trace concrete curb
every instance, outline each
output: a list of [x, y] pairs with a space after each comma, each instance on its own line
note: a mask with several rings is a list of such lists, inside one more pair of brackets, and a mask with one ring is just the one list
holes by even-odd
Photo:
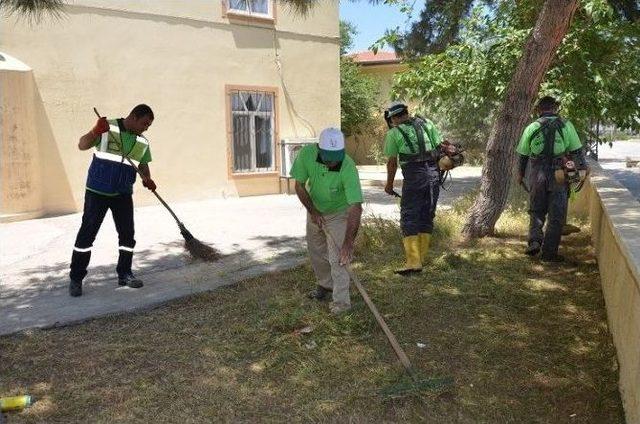
[[[21, 305], [13, 305], [12, 311], [0, 322], [0, 335], [7, 335], [34, 328], [42, 329], [67, 326], [106, 316], [115, 316], [128, 313], [151, 310], [174, 300], [232, 285], [263, 274], [282, 271], [300, 266], [306, 262], [306, 258], [301, 251], [300, 255], [270, 263], [266, 261], [226, 270], [221, 265], [199, 264], [179, 269], [145, 274], [146, 286], [140, 289], [132, 289], [125, 287], [119, 287], [112, 282], [87, 287], [82, 297], [70, 298], [66, 287], [52, 290], [47, 297], [39, 296], [31, 303], [29, 299], [15, 298]], [[70, 308], [69, 303], [75, 303], [78, 307]], [[110, 301], [104, 304], [105, 298]]]

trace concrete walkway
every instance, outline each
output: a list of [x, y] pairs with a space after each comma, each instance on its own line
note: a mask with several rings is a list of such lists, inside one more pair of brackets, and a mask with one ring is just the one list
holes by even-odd
[[599, 146], [599, 158], [598, 162], [607, 173], [616, 179], [629, 190], [636, 199], [640, 200], [640, 167], [636, 166], [627, 169], [626, 162], [627, 158], [636, 160], [640, 160], [640, 140], [629, 140], [625, 141], [615, 141], [612, 146], [606, 145]]
[[[83, 297], [71, 298], [67, 292], [69, 259], [81, 218], [79, 214], [0, 224], [0, 334], [7, 334], [29, 328], [62, 325], [98, 316], [148, 308], [172, 299], [234, 283], [262, 273], [291, 268], [306, 261], [304, 237], [305, 214], [295, 195], [272, 195], [266, 196], [210, 200], [172, 205], [189, 230], [201, 241], [212, 243], [226, 255], [220, 262], [206, 264], [192, 261], [185, 253], [182, 246], [183, 241], [170, 215], [160, 206], [136, 208], [136, 253], [134, 257], [134, 272], [145, 281], [145, 287], [137, 290], [117, 286], [115, 279], [115, 263], [117, 259], [117, 235], [111, 218], [107, 216], [95, 242], [88, 276], [85, 280]], [[382, 192], [384, 171], [369, 168], [364, 172], [365, 213], [397, 219], [400, 211], [396, 200]], [[441, 195], [440, 210], [450, 206], [454, 199], [478, 185], [481, 170], [477, 167], [462, 167], [454, 171], [453, 187]]]

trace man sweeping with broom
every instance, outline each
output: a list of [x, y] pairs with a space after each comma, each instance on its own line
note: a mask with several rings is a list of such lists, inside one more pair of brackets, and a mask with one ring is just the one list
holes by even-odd
[[88, 173], [82, 223], [76, 238], [71, 261], [69, 294], [74, 297], [82, 296], [82, 281], [86, 275], [91, 253], [92, 246], [107, 211], [111, 210], [119, 238], [119, 257], [116, 270], [118, 275], [118, 285], [134, 288], [143, 287], [143, 282], [132, 274], [133, 249], [135, 245], [134, 232], [133, 185], [136, 179], [136, 172], [131, 161], [137, 162], [139, 170], [144, 177], [141, 183], [151, 191], [156, 191], [156, 185], [151, 178], [148, 163], [152, 160], [148, 142], [142, 135], [150, 126], [155, 118], [150, 106], [140, 104], [135, 107], [126, 118], [108, 120], [104, 117], [99, 118], [93, 129], [80, 138], [78, 148], [83, 151], [95, 147], [96, 149]]

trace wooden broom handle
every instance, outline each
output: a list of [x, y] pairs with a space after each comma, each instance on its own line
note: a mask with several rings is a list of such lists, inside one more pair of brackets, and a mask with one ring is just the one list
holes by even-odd
[[[175, 213], [159, 194], [154, 190], [152, 192], [166, 209], [167, 209], [174, 219], [179, 225], [183, 225]], [[130, 165], [133, 167], [137, 174], [139, 174], [141, 178], [145, 179], [146, 177], [135, 164], [128, 156], [124, 156]], [[102, 117], [94, 106], [93, 110], [95, 114], [96, 114], [98, 118], [102, 118]], [[108, 135], [113, 142], [117, 142], [109, 131]]]

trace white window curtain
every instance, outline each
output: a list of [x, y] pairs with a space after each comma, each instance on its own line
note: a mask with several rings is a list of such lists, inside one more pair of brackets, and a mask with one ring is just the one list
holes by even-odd
[[269, 0], [229, 0], [229, 10], [239, 11], [250, 14], [271, 15], [269, 8]]
[[249, 0], [251, 9], [251, 12], [262, 14], [266, 14], [265, 15], [269, 14], [269, 3], [268, 5], [269, 0]]
[[232, 122], [232, 131], [233, 171], [237, 173], [266, 172], [275, 170], [274, 155], [274, 97], [272, 93], [241, 91], [231, 92]]

